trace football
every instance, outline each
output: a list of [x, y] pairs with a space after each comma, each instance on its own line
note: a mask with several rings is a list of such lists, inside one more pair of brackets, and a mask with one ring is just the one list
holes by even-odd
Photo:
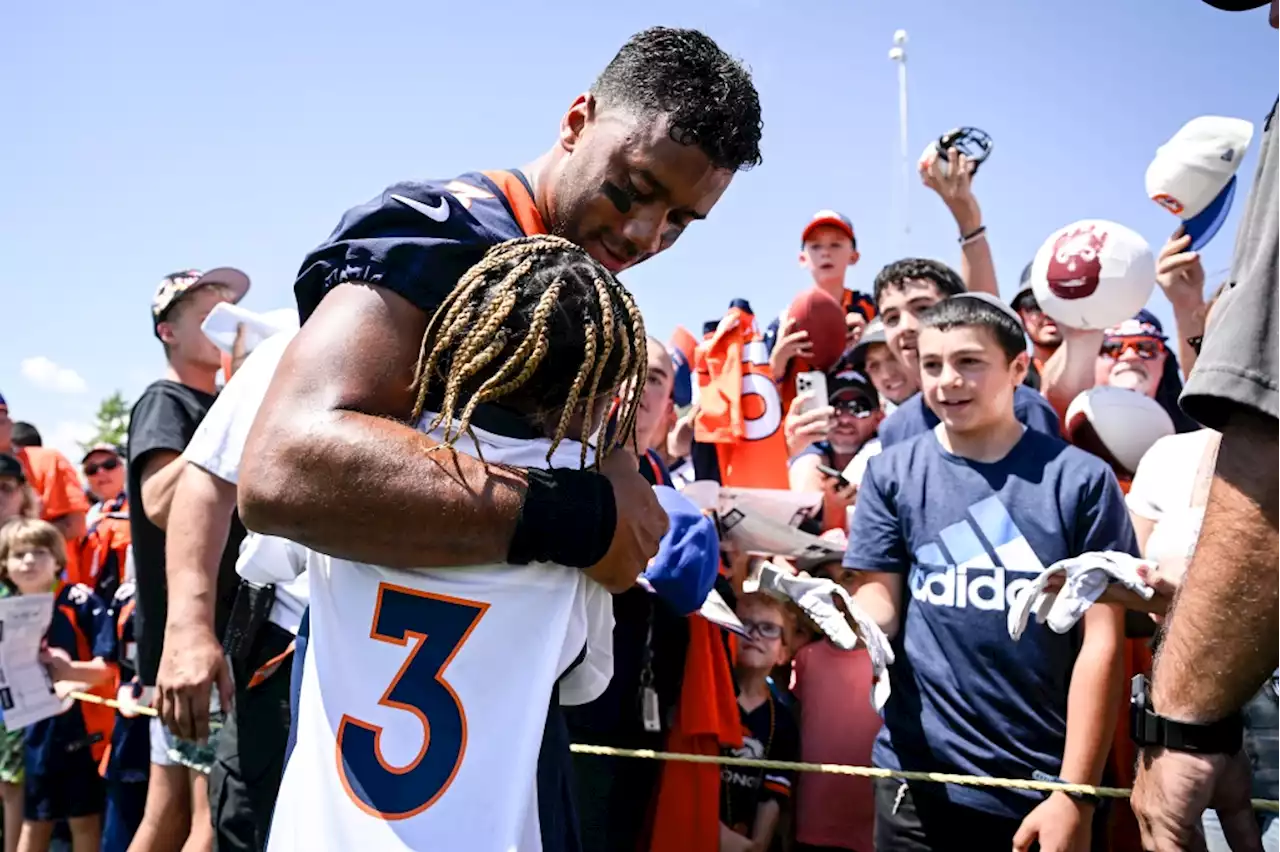
[[1064, 423], [1066, 439], [1078, 446], [1118, 465], [1130, 474], [1134, 473], [1142, 457], [1158, 439], [1175, 434], [1175, 428], [1168, 414], [1160, 404], [1153, 399], [1135, 391], [1107, 386], [1096, 386], [1078, 395], [1069, 406]]
[[815, 370], [827, 371], [839, 361], [844, 352], [846, 340], [846, 327], [845, 311], [841, 304], [823, 290], [815, 286], [804, 291], [792, 301], [786, 314], [796, 322], [795, 331], [807, 331], [812, 350], [812, 357], [808, 359]]
[[1056, 230], [1041, 246], [1032, 264], [1030, 282], [1040, 309], [1060, 325], [1078, 329], [1103, 330], [1131, 317], [1145, 306], [1156, 285], [1155, 261], [1148, 243], [1138, 234], [1125, 226], [1105, 220], [1090, 219], [1077, 222]]

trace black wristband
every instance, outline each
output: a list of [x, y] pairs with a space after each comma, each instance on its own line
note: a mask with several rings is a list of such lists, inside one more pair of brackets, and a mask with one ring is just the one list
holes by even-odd
[[529, 469], [527, 492], [509, 549], [507, 560], [512, 564], [547, 562], [584, 569], [595, 565], [605, 556], [612, 542], [617, 524], [617, 508], [612, 486], [607, 478], [595, 472], [569, 469]]

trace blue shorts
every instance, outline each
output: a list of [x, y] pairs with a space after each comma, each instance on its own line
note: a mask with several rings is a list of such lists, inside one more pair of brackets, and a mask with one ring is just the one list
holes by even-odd
[[40, 773], [26, 772], [24, 782], [24, 819], [35, 822], [55, 821], [104, 813], [105, 785], [87, 748], [66, 755], [64, 764], [52, 772]]
[[100, 852], [127, 852], [133, 837], [142, 821], [148, 788], [147, 781], [107, 781], [106, 786], [106, 805], [102, 831]]

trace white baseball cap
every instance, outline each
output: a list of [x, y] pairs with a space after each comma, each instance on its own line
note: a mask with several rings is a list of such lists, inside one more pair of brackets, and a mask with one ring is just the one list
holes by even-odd
[[1146, 173], [1145, 183], [1149, 197], [1183, 220], [1184, 233], [1191, 236], [1191, 250], [1198, 250], [1216, 234], [1229, 212], [1236, 186], [1236, 173], [1252, 138], [1255, 126], [1247, 120], [1215, 116], [1203, 116], [1191, 120], [1158, 150]]

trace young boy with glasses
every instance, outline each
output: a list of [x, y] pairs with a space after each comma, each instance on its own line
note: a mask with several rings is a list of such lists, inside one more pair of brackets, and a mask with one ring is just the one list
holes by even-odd
[[[739, 597], [735, 611], [747, 632], [740, 642], [734, 670], [742, 725], [743, 747], [730, 750], [731, 756], [755, 759], [794, 761], [799, 759], [799, 729], [792, 712], [775, 693], [768, 679], [771, 670], [789, 660], [789, 649], [795, 621], [787, 605], [763, 593], [751, 593]], [[790, 801], [794, 773], [733, 766], [722, 767], [720, 804], [721, 826], [720, 852], [754, 852], [771, 848], [784, 805]]]

